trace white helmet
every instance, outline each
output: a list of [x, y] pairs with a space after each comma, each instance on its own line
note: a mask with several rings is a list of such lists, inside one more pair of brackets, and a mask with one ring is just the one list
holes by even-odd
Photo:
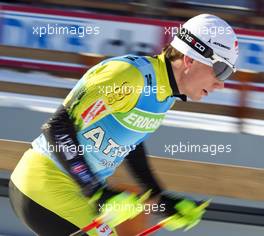
[[[229, 24], [220, 18], [216, 16], [208, 14], [201, 14], [190, 19], [180, 27], [180, 30], [184, 29], [188, 31], [198, 39], [206, 45], [212, 49], [215, 55], [220, 57], [229, 64], [233, 67], [233, 71], [235, 71], [235, 65], [238, 55], [238, 42], [237, 37], [235, 33]], [[171, 43], [172, 46], [183, 54], [188, 56], [195, 60], [199, 61], [212, 67], [214, 62], [210, 58], [206, 58], [193, 48], [191, 44], [188, 45], [179, 35], [176, 35]]]

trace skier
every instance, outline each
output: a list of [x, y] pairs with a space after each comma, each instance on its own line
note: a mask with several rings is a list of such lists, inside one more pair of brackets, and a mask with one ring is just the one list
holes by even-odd
[[[194, 226], [199, 222], [204, 212], [199, 210], [195, 202], [183, 196], [168, 194], [152, 172], [148, 163], [142, 142], [159, 127], [166, 112], [173, 104], [177, 97], [185, 101], [187, 97], [196, 101], [218, 89], [222, 89], [225, 81], [235, 72], [235, 63], [238, 56], [238, 47], [237, 38], [232, 28], [223, 20], [213, 15], [203, 14], [192, 18], [183, 24], [170, 44], [163, 49], [162, 53], [156, 56], [145, 56], [127, 55], [108, 59], [91, 68], [87, 72], [72, 90], [54, 114], [42, 127], [42, 134], [32, 142], [32, 148], [26, 151], [11, 176], [10, 187], [10, 199], [15, 212], [20, 219], [38, 235], [45, 236], [66, 236], [90, 223], [105, 207], [108, 203], [119, 203], [119, 208], [113, 209], [116, 218], [111, 219], [101, 226], [106, 230], [101, 235], [117, 235], [115, 227], [125, 221], [133, 218], [141, 212], [143, 208], [138, 210], [143, 203], [138, 195], [129, 192], [125, 192], [115, 189], [107, 184], [107, 178], [112, 175], [124, 159], [129, 170], [139, 182], [143, 192], [150, 191], [149, 201], [154, 202], [158, 205], [157, 214], [175, 216], [164, 227], [169, 230], [174, 230], [178, 228], [180, 219], [182, 228]], [[96, 236], [99, 228], [88, 233]], [[131, 206], [128, 211], [125, 207], [126, 203]]]

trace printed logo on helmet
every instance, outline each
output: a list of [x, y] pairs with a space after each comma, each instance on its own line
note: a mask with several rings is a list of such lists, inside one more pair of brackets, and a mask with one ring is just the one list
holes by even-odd
[[231, 48], [225, 45], [218, 42], [213, 42], [213, 44], [226, 49], [229, 50], [231, 50]]
[[182, 40], [186, 40], [188, 42], [200, 51], [203, 52], [204, 52], [206, 48], [197, 41], [191, 36], [190, 36], [186, 30], [183, 30], [179, 35]]

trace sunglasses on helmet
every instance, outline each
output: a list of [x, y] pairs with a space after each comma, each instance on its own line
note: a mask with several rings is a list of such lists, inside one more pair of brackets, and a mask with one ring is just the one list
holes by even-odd
[[188, 31], [187, 29], [183, 28], [178, 32], [177, 37], [179, 38], [187, 44], [193, 49], [201, 55], [206, 58], [207, 58], [211, 59], [212, 63], [213, 70], [215, 74], [215, 76], [218, 80], [223, 81], [229, 79], [234, 72], [236, 72], [236, 69], [234, 65], [233, 65], [225, 59], [221, 57], [214, 53], [213, 49], [208, 46], [195, 36]]

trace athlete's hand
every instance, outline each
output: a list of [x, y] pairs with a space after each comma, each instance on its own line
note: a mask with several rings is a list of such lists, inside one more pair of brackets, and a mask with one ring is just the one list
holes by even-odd
[[139, 214], [144, 210], [143, 203], [150, 197], [150, 192], [145, 193], [141, 196], [137, 196], [135, 193], [123, 192], [118, 191], [105, 187], [100, 197], [97, 201], [98, 207], [98, 213], [101, 215], [106, 215], [107, 223], [110, 227], [114, 227], [122, 223], [127, 220], [135, 217]]
[[199, 223], [202, 217], [205, 212], [205, 208], [209, 205], [209, 202], [202, 203], [201, 205], [198, 205], [193, 201], [189, 199], [185, 198], [178, 198], [168, 194], [162, 194], [160, 199], [160, 203], [158, 204], [163, 204], [165, 207], [165, 211], [162, 213], [169, 217], [168, 219], [164, 221], [163, 227], [170, 231], [173, 231], [177, 229], [184, 228], [187, 230], [193, 227]]

